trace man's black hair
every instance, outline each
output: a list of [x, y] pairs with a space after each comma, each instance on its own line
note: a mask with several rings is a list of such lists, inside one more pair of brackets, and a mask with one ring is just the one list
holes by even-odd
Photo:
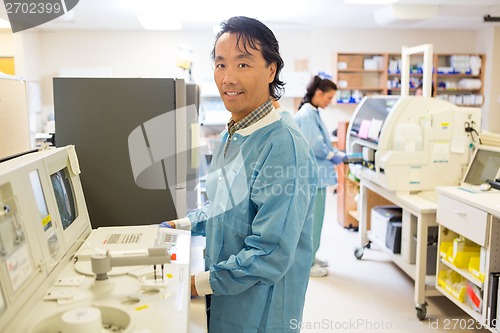
[[237, 40], [238, 46], [241, 39], [244, 51], [248, 53], [248, 47], [254, 50], [260, 50], [268, 66], [273, 63], [276, 63], [276, 71], [274, 79], [269, 85], [269, 91], [271, 96], [277, 100], [281, 97], [285, 83], [279, 79], [280, 73], [284, 65], [283, 59], [281, 57], [279, 51], [279, 44], [274, 34], [268, 27], [258, 20], [242, 16], [237, 16], [231, 18], [226, 21], [221, 23], [221, 31], [217, 34], [212, 52], [211, 51], [212, 60], [215, 60], [215, 46], [219, 38], [225, 33], [233, 33], [237, 35]]

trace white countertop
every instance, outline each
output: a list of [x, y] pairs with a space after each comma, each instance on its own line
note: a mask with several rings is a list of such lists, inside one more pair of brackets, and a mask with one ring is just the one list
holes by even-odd
[[396, 205], [420, 214], [424, 214], [435, 213], [437, 209], [437, 201], [436, 203], [437, 196], [431, 191], [420, 192], [415, 194], [406, 192], [398, 192], [390, 191], [371, 181], [362, 177], [361, 182], [362, 185], [379, 194]]
[[500, 190], [492, 189], [488, 191], [480, 191], [475, 187], [470, 187], [454, 186], [452, 187], [437, 187], [436, 190], [439, 194], [443, 194], [460, 201], [462, 201], [474, 207], [482, 210], [488, 213], [497, 217], [500, 217]]

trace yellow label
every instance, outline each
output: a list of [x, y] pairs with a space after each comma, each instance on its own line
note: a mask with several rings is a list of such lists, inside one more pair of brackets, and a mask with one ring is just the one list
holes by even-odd
[[165, 275], [168, 277], [166, 278], [173, 278], [173, 275], [169, 273]]
[[49, 223], [51, 222], [51, 218], [50, 215], [48, 215], [43, 219], [42, 220], [42, 226], [44, 226], [44, 227]]
[[134, 309], [138, 311], [146, 309], [150, 306], [147, 305], [142, 305], [144, 306], [140, 306]]
[[442, 122], [441, 125], [441, 127], [449, 127], [449, 122]]

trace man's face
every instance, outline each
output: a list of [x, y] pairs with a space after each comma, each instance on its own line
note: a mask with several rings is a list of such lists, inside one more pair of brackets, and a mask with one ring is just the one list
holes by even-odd
[[276, 63], [267, 64], [260, 50], [255, 50], [249, 47], [245, 51], [241, 41], [237, 45], [237, 34], [224, 33], [217, 41], [215, 47], [215, 61], [214, 78], [223, 101], [227, 110], [231, 112], [233, 121], [239, 121], [270, 98], [269, 85], [274, 79], [276, 71]]

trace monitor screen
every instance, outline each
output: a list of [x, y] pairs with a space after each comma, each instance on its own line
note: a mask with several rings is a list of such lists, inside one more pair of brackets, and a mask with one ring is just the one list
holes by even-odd
[[391, 98], [367, 98], [360, 107], [351, 125], [351, 135], [373, 142], [378, 143], [381, 129], [384, 122], [387, 116], [399, 98], [400, 97], [395, 97]]
[[65, 168], [59, 171], [54, 173], [50, 176], [52, 185], [56, 199], [57, 205], [61, 220], [62, 226], [65, 231], [75, 220], [78, 216], [78, 211], [74, 199], [74, 195], [70, 176], [69, 171], [66, 166]]
[[473, 185], [479, 185], [486, 182], [486, 180], [495, 180], [498, 175], [500, 167], [500, 151], [482, 149], [481, 147], [478, 149], [465, 177], [464, 182], [465, 183]]

